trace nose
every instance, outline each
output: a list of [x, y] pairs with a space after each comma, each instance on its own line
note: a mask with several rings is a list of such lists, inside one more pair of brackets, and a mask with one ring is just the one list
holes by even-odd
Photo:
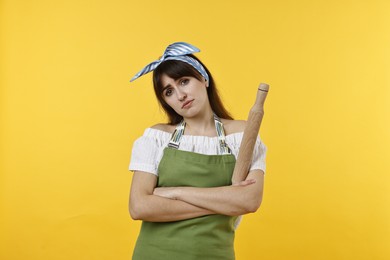
[[187, 98], [187, 94], [181, 91], [177, 91], [177, 97], [179, 101], [183, 101]]

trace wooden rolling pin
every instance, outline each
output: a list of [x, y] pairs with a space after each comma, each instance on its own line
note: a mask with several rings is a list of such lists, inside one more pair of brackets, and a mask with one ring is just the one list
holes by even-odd
[[269, 89], [269, 85], [264, 83], [260, 83], [257, 94], [255, 103], [251, 109], [249, 113], [248, 118], [239, 150], [238, 158], [237, 159], [233, 173], [232, 180], [232, 184], [236, 184], [246, 179], [252, 160], [254, 147], [260, 127], [264, 113], [264, 103]]

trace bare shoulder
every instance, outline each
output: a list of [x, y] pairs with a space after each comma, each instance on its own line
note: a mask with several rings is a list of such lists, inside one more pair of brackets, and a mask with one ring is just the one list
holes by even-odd
[[156, 124], [150, 127], [150, 128], [163, 131], [165, 132], [172, 133], [174, 131], [175, 127], [176, 126], [172, 125], [160, 123], [158, 124]]
[[245, 130], [246, 125], [246, 121], [244, 120], [237, 120], [221, 119], [222, 122], [224, 126], [225, 134], [227, 135], [242, 132]]

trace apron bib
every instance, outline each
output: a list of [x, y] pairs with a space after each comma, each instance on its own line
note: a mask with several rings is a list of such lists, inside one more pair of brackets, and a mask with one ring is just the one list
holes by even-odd
[[[224, 215], [208, 215], [185, 220], [169, 222], [151, 222], [143, 221], [138, 239], [133, 254], [133, 260], [162, 260], [166, 259], [173, 260], [180, 260], [235, 259], [234, 252], [234, 223], [237, 217], [233, 217]], [[164, 149], [164, 153], [158, 168], [158, 187], [192, 186], [193, 187], [209, 187], [226, 186], [231, 185], [231, 180], [235, 164], [235, 158], [225, 143], [225, 137], [222, 124], [218, 117], [214, 115], [215, 122], [220, 146], [221, 155], [207, 155], [191, 152], [178, 150], [181, 137], [184, 132], [185, 124], [184, 120], [180, 123], [172, 135], [169, 145]]]

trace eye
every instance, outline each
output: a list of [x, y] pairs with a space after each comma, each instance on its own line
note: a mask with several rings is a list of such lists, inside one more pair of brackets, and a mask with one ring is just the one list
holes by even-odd
[[165, 96], [169, 96], [172, 95], [172, 90], [173, 89], [169, 88], [165, 90], [164, 94]]
[[180, 81], [180, 85], [183, 86], [187, 84], [188, 84], [189, 80], [188, 78], [184, 78]]

